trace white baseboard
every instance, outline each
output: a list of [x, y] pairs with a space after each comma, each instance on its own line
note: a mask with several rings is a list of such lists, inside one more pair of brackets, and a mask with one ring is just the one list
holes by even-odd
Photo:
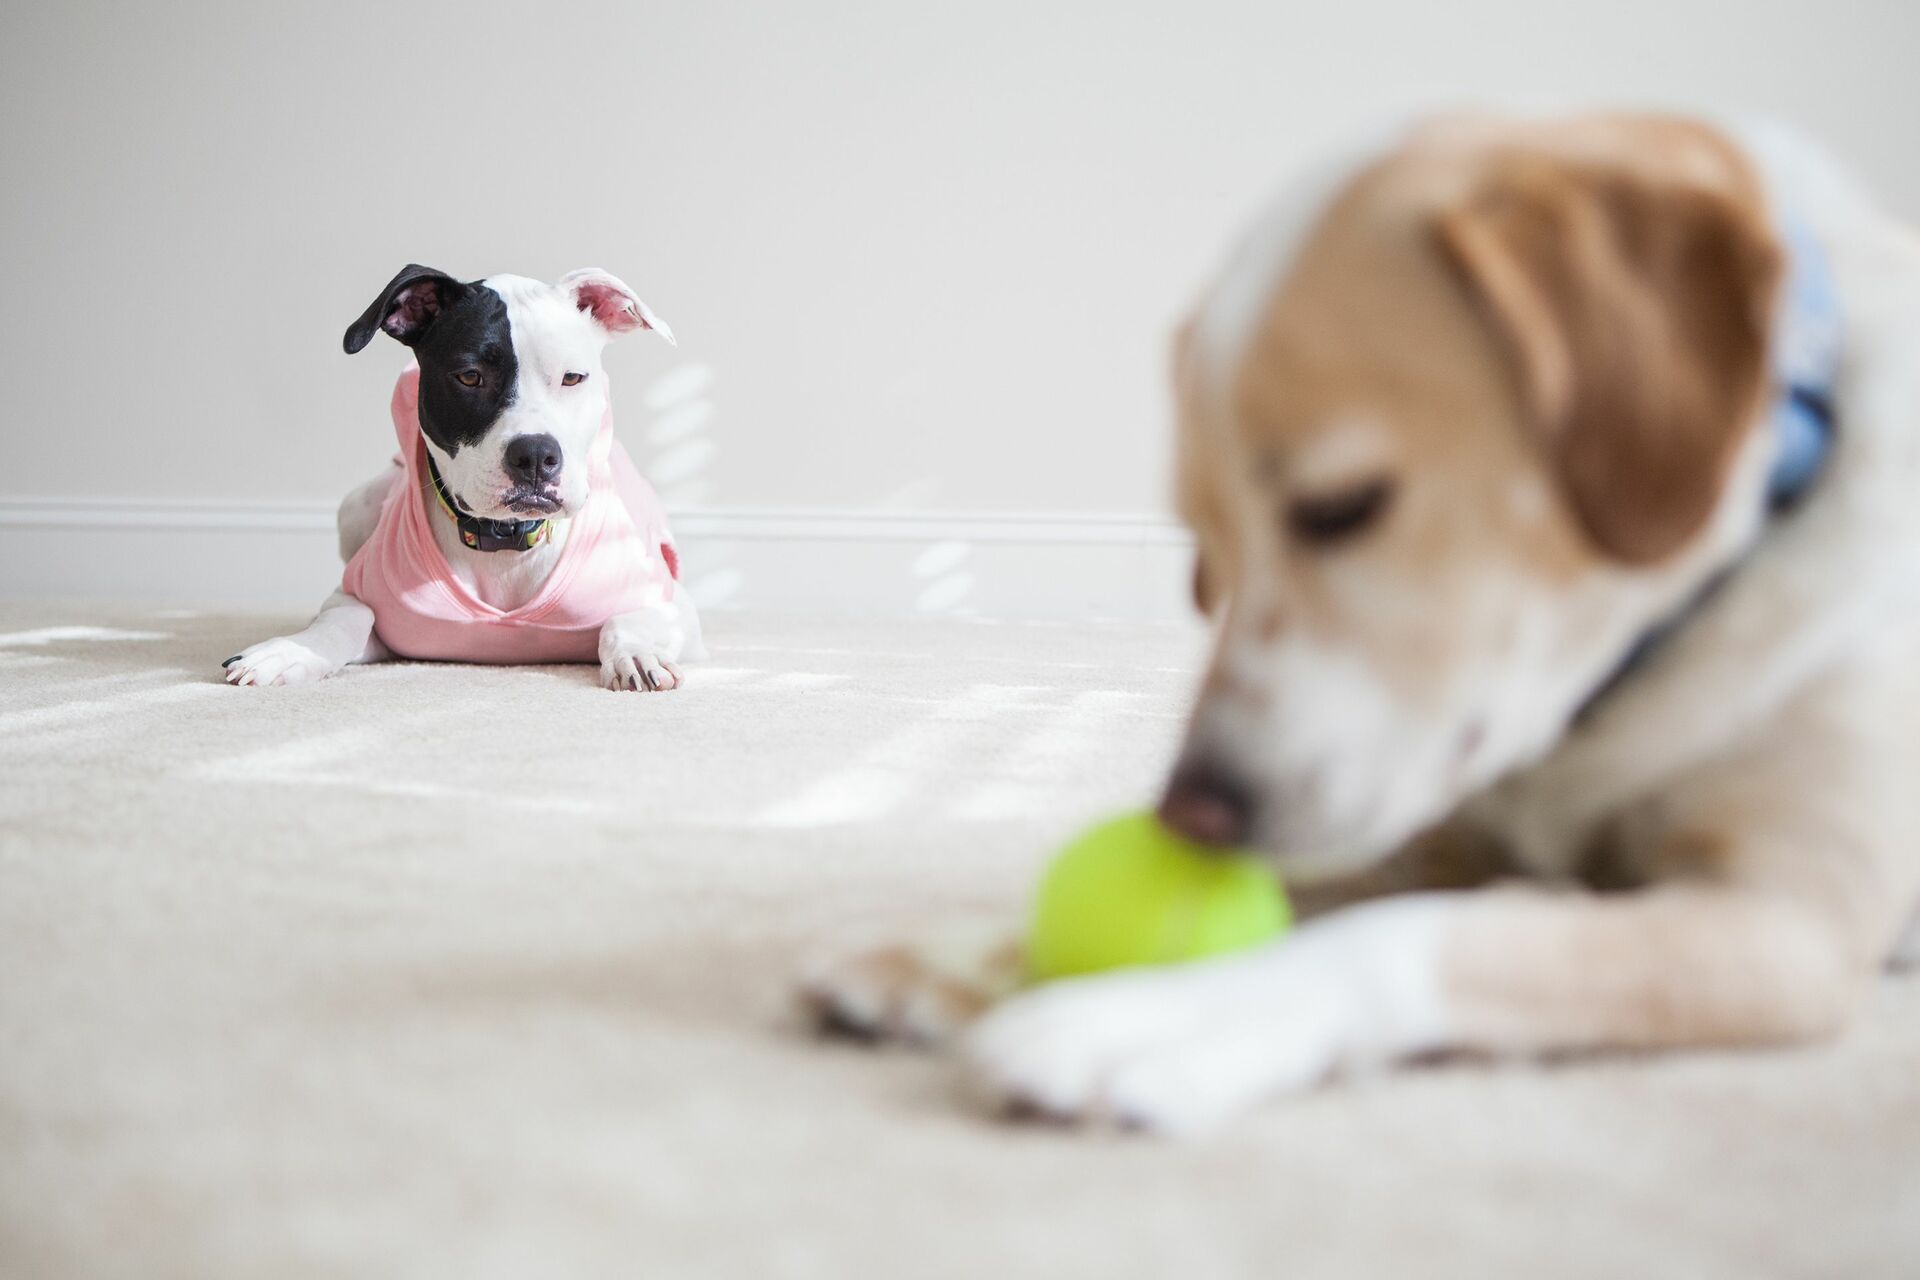
[[[1191, 544], [1184, 529], [1164, 518], [1079, 515], [708, 508], [683, 510], [672, 517], [690, 587], [706, 608], [746, 607], [864, 615], [943, 614], [1000, 618], [1140, 620], [1186, 616]], [[311, 608], [338, 580], [332, 504], [0, 497], [0, 525], [10, 546], [0, 565], [0, 598], [107, 600], [187, 606], [270, 610]]]

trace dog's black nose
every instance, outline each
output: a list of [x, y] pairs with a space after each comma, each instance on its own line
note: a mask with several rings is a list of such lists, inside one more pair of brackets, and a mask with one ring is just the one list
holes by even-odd
[[1243, 846], [1251, 834], [1254, 806], [1251, 788], [1231, 772], [1216, 764], [1191, 760], [1177, 766], [1157, 813], [1168, 828], [1199, 843], [1217, 846]]
[[562, 451], [556, 439], [549, 434], [520, 435], [509, 441], [504, 452], [504, 466], [511, 477], [530, 487], [544, 486], [553, 482], [559, 475], [562, 465]]

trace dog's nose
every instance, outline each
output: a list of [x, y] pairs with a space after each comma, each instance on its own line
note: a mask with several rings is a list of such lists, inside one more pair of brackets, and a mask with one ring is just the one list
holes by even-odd
[[1172, 830], [1202, 844], [1226, 847], [1244, 845], [1251, 834], [1254, 806], [1251, 788], [1227, 769], [1205, 762], [1183, 762], [1174, 772], [1158, 810], [1160, 821]]
[[529, 486], [542, 486], [552, 483], [560, 473], [562, 465], [562, 451], [556, 439], [548, 433], [516, 436], [507, 445], [504, 452], [504, 467], [512, 478]]

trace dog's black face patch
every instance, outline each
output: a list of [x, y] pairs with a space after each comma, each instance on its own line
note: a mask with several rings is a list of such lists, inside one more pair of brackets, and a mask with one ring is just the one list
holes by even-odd
[[347, 331], [342, 345], [350, 355], [364, 348], [377, 330], [383, 330], [413, 350], [420, 367], [419, 414], [423, 434], [450, 456], [481, 439], [515, 399], [518, 369], [508, 308], [501, 294], [479, 282], [461, 282], [433, 269], [411, 264], [401, 271]]
[[506, 301], [492, 289], [477, 284], [470, 286], [466, 296], [444, 311], [424, 332], [413, 348], [421, 369], [419, 403], [420, 424], [427, 437], [449, 455], [480, 440], [514, 400], [518, 370]]

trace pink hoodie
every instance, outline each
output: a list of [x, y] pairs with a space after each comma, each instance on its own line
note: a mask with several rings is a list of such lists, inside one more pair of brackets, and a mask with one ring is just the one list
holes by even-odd
[[389, 491], [374, 533], [345, 566], [342, 589], [373, 609], [376, 635], [398, 656], [417, 659], [519, 664], [596, 661], [599, 629], [609, 617], [672, 602], [678, 589], [678, 560], [661, 501], [613, 437], [610, 407], [589, 451], [589, 497], [573, 517], [557, 562], [539, 593], [524, 606], [505, 612], [476, 598], [454, 578], [429, 521], [447, 518], [432, 499], [417, 408], [419, 369], [409, 364], [396, 385], [390, 407], [400, 451], [395, 464], [405, 469]]

